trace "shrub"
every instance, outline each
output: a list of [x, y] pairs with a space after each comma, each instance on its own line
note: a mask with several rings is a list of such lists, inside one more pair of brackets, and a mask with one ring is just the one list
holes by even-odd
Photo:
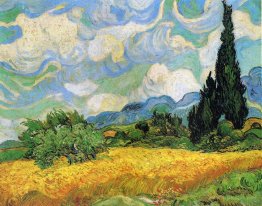
[[131, 142], [135, 142], [140, 140], [144, 137], [144, 133], [140, 130], [135, 130], [137, 129], [130, 131], [128, 135], [129, 140], [131, 140]]
[[244, 133], [240, 130], [236, 129], [234, 130], [230, 133], [230, 137], [234, 140], [238, 141], [239, 140], [244, 136]]
[[146, 135], [149, 130], [149, 126], [147, 122], [145, 121], [141, 121], [139, 122], [135, 125], [135, 129], [140, 129], [138, 130], [144, 131], [142, 132]]
[[229, 135], [231, 135], [232, 130], [233, 132], [234, 127], [232, 123], [228, 121], [225, 120], [223, 121], [218, 124], [217, 133], [219, 135], [223, 137]]
[[186, 133], [184, 130], [182, 123], [182, 118], [179, 117], [174, 114], [168, 113], [161, 113], [154, 111], [152, 119], [152, 125], [158, 128], [159, 130], [159, 134], [164, 136], [169, 135], [179, 136], [186, 135]]
[[69, 163], [82, 162], [92, 158], [96, 158], [96, 154], [101, 150], [103, 150], [103, 138], [101, 133], [95, 130], [90, 126], [85, 126], [82, 124], [77, 124], [72, 127], [72, 129], [68, 127], [63, 127], [59, 129], [56, 133], [51, 130], [37, 134], [33, 139], [34, 143], [32, 158], [36, 160], [36, 164], [40, 166], [41, 168], [45, 168], [53, 165], [54, 161], [60, 157], [63, 156], [67, 157]]
[[55, 111], [48, 114], [45, 121], [27, 119], [27, 121], [23, 123], [28, 129], [22, 133], [21, 139], [29, 149], [26, 154], [27, 158], [35, 159], [37, 165], [39, 165], [42, 169], [53, 165], [54, 161], [60, 157], [63, 156], [67, 157], [69, 163], [82, 162], [92, 158], [96, 158], [96, 154], [104, 149], [104, 139], [101, 133], [95, 129], [93, 125], [85, 123], [84, 117], [76, 112], [70, 112], [66, 113], [61, 110], [57, 111]]

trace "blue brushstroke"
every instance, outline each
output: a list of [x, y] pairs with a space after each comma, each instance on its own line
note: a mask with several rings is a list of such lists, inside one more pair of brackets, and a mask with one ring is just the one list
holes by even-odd
[[22, 30], [20, 26], [12, 26], [8, 27], [0, 26], [0, 44], [8, 44], [12, 43], [18, 39], [22, 37]]

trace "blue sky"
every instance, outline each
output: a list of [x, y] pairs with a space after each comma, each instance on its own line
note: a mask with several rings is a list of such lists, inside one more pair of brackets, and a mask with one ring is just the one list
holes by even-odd
[[[54, 107], [69, 109], [76, 109], [86, 116], [96, 114], [103, 111], [118, 111], [128, 102], [141, 101], [153, 96], [168, 95], [178, 101], [186, 93], [200, 90], [208, 73], [214, 70], [217, 51], [220, 45], [220, 35], [223, 28], [222, 23], [223, 7], [220, 0], [96, 0], [0, 0], [0, 124], [0, 138], [15, 137], [19, 129], [18, 125], [25, 118], [41, 118]], [[247, 75], [253, 67], [261, 66], [261, 0], [227, 0], [233, 7], [233, 19], [235, 27], [236, 47], [238, 58], [243, 75]]]

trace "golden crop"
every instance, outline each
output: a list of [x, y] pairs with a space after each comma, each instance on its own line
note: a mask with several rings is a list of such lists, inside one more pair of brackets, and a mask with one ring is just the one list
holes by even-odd
[[69, 196], [74, 197], [78, 195], [91, 199], [95, 199], [102, 196], [111, 196], [121, 194], [131, 196], [143, 193], [152, 194], [158, 194], [160, 191], [171, 190], [175, 193], [182, 193], [200, 185], [208, 183], [222, 175], [232, 171], [262, 168], [262, 151], [258, 151], [223, 153], [209, 153], [193, 152], [184, 150], [132, 148], [120, 148], [110, 149], [109, 153], [103, 153], [99, 155], [97, 160], [72, 165], [68, 165], [65, 159], [58, 161], [53, 167], [43, 170], [39, 169], [32, 161], [22, 160], [0, 164], [0, 201], [4, 202], [8, 199], [14, 198], [18, 199], [22, 197], [30, 191], [38, 191], [47, 197], [56, 200], [62, 200]]

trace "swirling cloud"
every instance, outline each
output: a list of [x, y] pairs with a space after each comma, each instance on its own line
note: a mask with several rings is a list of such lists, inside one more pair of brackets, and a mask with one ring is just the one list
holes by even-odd
[[134, 22], [138, 24], [147, 24], [153, 22], [156, 17], [157, 17], [162, 0], [144, 0], [140, 1], [134, 0], [90, 0], [87, 5], [85, 16], [91, 21], [94, 26], [99, 27], [103, 27], [115, 25], [123, 25], [129, 22]]
[[171, 71], [163, 64], [154, 64], [149, 70], [144, 78], [143, 83], [140, 88], [133, 92], [130, 99], [136, 100], [147, 99], [148, 97], [155, 96], [167, 95], [172, 97], [175, 101], [179, 101], [186, 93], [199, 91], [201, 87], [193, 75], [192, 71], [185, 69], [179, 69], [175, 71]]
[[247, 87], [248, 98], [251, 102], [258, 103], [261, 107], [262, 105], [262, 67], [253, 67], [255, 68], [251, 69], [248, 75], [248, 76], [241, 77], [243, 82]]
[[234, 11], [232, 16], [234, 25], [235, 32], [234, 30], [235, 36], [235, 38], [238, 39], [242, 37], [248, 37], [253, 40], [256, 40], [261, 38], [261, 28], [259, 25], [255, 25], [251, 22], [250, 15], [247, 13], [241, 11], [235, 10], [237, 11]]
[[93, 32], [94, 39], [90, 41], [88, 49], [89, 58], [94, 61], [100, 61], [105, 59], [109, 56], [113, 57], [112, 58], [113, 62], [119, 62], [123, 59], [123, 55], [125, 51], [124, 42], [132, 36], [145, 31], [155, 26], [158, 21], [162, 18], [163, 12], [163, 8], [164, 4], [162, 3], [159, 8], [157, 15], [150, 24], [141, 24], [130, 22], [124, 25], [110, 26], [96, 30], [91, 31]]
[[223, 6], [221, 1], [219, 0], [207, 0], [205, 4], [205, 7], [204, 12], [200, 17], [192, 19], [186, 18], [180, 14], [178, 7], [177, 1], [174, 1], [174, 5], [173, 12], [174, 16], [180, 23], [185, 28], [190, 31], [194, 33], [200, 33], [209, 32], [216, 28], [220, 25], [222, 18], [223, 10]]
[[128, 41], [126, 44], [126, 58], [133, 62], [138, 63], [146, 62], [151, 63], [171, 61], [173, 57], [189, 50], [193, 50], [193, 45], [185, 40], [182, 36], [170, 36], [171, 29], [174, 25], [170, 22], [165, 22], [157, 26], [154, 30], [145, 32], [136, 36]]
[[67, 83], [65, 84], [65, 88], [74, 94], [81, 97], [83, 96], [87, 96], [93, 93], [98, 87], [96, 84], [91, 81], [87, 79], [83, 82], [79, 83]]
[[28, 73], [35, 71], [48, 57], [47, 51], [52, 51], [56, 53], [61, 57], [71, 53], [77, 44], [77, 25], [68, 20], [67, 16], [65, 14], [57, 16], [51, 16], [46, 13], [41, 16], [37, 18], [31, 19], [22, 14], [21, 13], [13, 24], [18, 25], [21, 27], [23, 33], [23, 37], [19, 39], [12, 44], [4, 45], [0, 45], [0, 61], [8, 61], [12, 63], [14, 69]]

